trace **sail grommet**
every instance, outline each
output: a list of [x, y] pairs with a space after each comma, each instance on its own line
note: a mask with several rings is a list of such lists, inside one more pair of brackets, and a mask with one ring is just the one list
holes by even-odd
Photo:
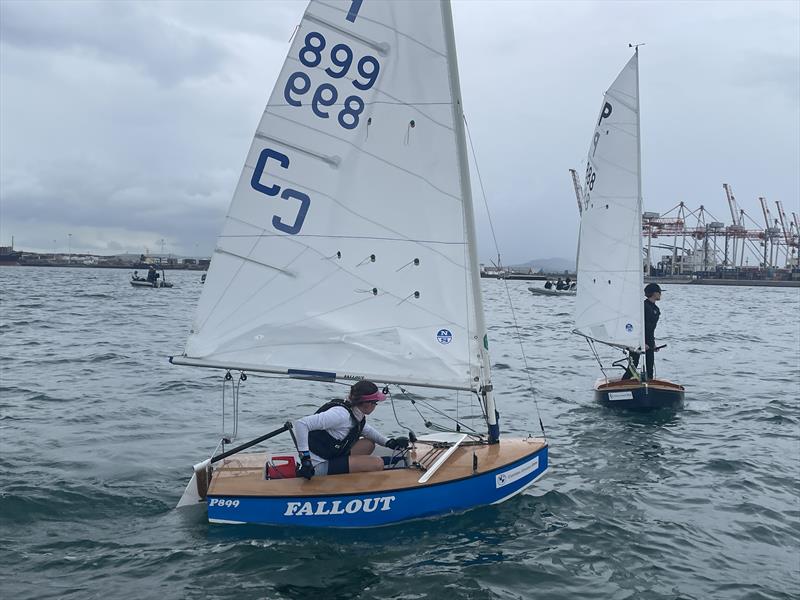
[[356, 267], [359, 267], [369, 262], [373, 262], [372, 263], [376, 262], [376, 254], [372, 254], [368, 257], [364, 258], [361, 262], [356, 265]]
[[408, 145], [410, 141], [410, 135], [411, 129], [415, 128], [416, 125], [415, 120], [411, 119], [409, 122], [405, 136], [404, 143], [406, 145]]
[[395, 272], [398, 272], [408, 266], [413, 264], [415, 266], [419, 266], [420, 262], [418, 258], [415, 258], [412, 260], [398, 268]]

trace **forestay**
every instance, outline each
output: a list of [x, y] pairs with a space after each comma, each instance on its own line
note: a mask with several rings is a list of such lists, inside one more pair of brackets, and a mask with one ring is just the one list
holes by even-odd
[[440, 2], [312, 1], [304, 16], [254, 138], [218, 241], [184, 354], [173, 362], [279, 372], [318, 373], [322, 377], [359, 378], [475, 390], [481, 366], [472, 288], [464, 205], [471, 199], [462, 197], [451, 85], [448, 73], [449, 57]]
[[602, 342], [632, 349], [643, 349], [643, 267], [641, 245], [641, 203], [638, 67], [638, 53], [634, 55], [605, 94], [589, 150], [584, 188], [583, 207], [580, 231], [577, 279], [578, 285], [575, 312], [575, 326], [578, 333]]

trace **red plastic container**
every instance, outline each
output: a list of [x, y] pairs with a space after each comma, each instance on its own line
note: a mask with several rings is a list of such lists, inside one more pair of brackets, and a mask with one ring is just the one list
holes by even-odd
[[296, 478], [296, 461], [294, 456], [274, 456], [271, 461], [267, 461], [267, 468], [266, 473], [267, 479], [277, 479]]

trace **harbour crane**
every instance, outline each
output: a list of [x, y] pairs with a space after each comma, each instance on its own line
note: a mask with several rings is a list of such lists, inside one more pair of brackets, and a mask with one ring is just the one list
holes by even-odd
[[[723, 188], [726, 195], [732, 218], [732, 225], [727, 228], [728, 232], [732, 234], [733, 241], [732, 248], [733, 266], [736, 266], [737, 248], [739, 233], [744, 229], [743, 218], [743, 211], [739, 209], [731, 187], [728, 183], [723, 183]], [[724, 263], [728, 267], [728, 253], [726, 247]], [[744, 240], [742, 243], [742, 256], [744, 252]]]
[[[786, 216], [781, 201], [777, 199], [776, 205], [780, 221], [781, 228], [783, 233], [786, 246], [786, 254], [787, 264], [794, 264], [794, 256], [795, 252], [794, 241], [791, 234], [791, 225]], [[789, 224], [787, 228], [787, 223]]]

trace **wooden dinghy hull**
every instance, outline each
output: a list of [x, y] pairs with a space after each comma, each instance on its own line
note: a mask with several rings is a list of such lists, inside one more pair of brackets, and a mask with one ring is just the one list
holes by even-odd
[[[264, 477], [265, 454], [250, 454], [233, 457], [214, 470], [206, 498], [208, 522], [227, 524], [257, 524], [333, 528], [354, 528], [383, 526], [413, 520], [463, 512], [477, 507], [500, 503], [520, 493], [543, 475], [548, 467], [548, 446], [544, 440], [532, 438], [528, 440], [503, 440], [498, 445], [460, 446], [426, 483], [418, 482], [424, 472], [416, 468], [389, 469], [376, 472], [317, 477], [307, 480], [300, 478], [268, 480]], [[422, 444], [409, 454], [412, 462], [431, 448]], [[473, 450], [477, 460], [477, 470], [473, 471]]]
[[663, 408], [677, 408], [684, 404], [685, 387], [665, 380], [655, 379], [644, 382], [636, 380], [610, 380], [602, 378], [595, 383], [595, 400], [601, 404], [607, 406], [626, 409], [638, 409], [649, 410]]

